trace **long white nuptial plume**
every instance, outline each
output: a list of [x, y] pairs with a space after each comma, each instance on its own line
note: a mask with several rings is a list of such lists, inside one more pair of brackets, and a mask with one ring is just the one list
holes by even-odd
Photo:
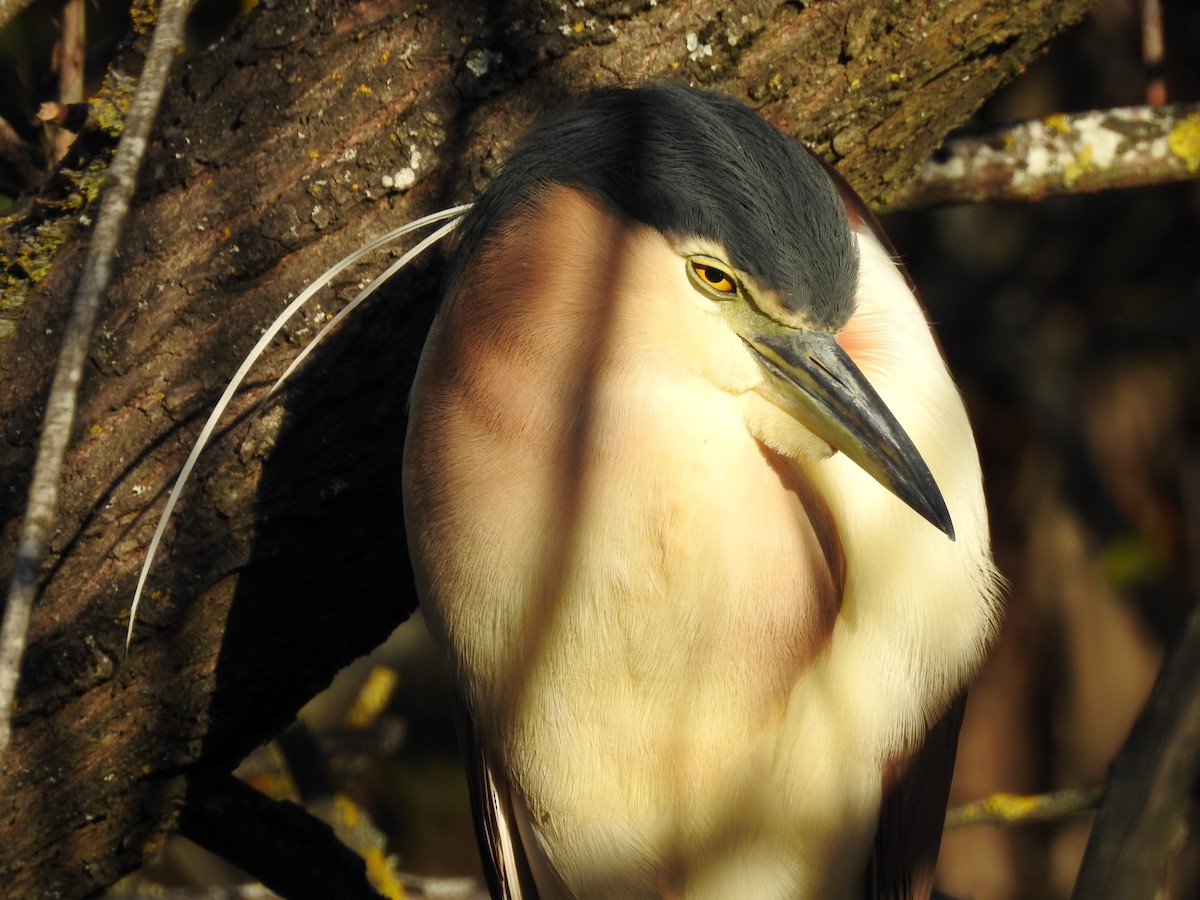
[[263, 402], [275, 392], [333, 327], [391, 277], [455, 229], [470, 206], [465, 204], [432, 213], [394, 229], [358, 248], [328, 269], [293, 300], [286, 307], [267, 328], [233, 375], [204, 425], [174, 484], [159, 519], [142, 566], [130, 610], [126, 641], [126, 653], [131, 644], [138, 609], [150, 569], [175, 506], [200, 455], [210, 439], [219, 420], [252, 367], [285, 324], [313, 295], [348, 267], [370, 252], [418, 229], [442, 222], [447, 223], [416, 244], [362, 290], [326, 324], [292, 362], [271, 388]]

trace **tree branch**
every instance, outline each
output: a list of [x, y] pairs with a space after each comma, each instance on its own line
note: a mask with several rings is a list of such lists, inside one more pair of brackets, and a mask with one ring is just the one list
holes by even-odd
[[1074, 114], [1062, 114], [1007, 125], [981, 133], [951, 137], [889, 206], [889, 211], [948, 204], [1013, 200], [1038, 201], [1055, 196], [1072, 195], [1110, 189], [1140, 187], [1200, 178], [1200, 103], [1110, 109]]
[[[124, 627], [139, 564], [164, 495], [213, 400], [266, 323], [309, 279], [365, 240], [427, 212], [473, 198], [530, 122], [592, 84], [645, 77], [680, 77], [742, 97], [781, 127], [824, 150], [870, 201], [892, 195], [944, 137], [1089, 5], [1088, 0], [1033, 0], [1012, 10], [984, 0], [924, 1], [881, 7], [870, 0], [833, 0], [803, 7], [787, 2], [600, 4], [601, 12], [543, 0], [509, 3], [323, 0], [307, 6], [261, 3], [227, 37], [195, 56], [170, 84], [85, 371], [75, 441], [68, 449], [46, 582], [32, 618], [12, 741], [0, 769], [0, 882], [15, 894], [76, 896], [99, 890], [139, 863], [171, 825], [190, 784], [224, 775], [253, 747], [281, 730], [339, 668], [386, 637], [416, 603], [400, 516], [399, 461], [407, 390], [436, 296], [439, 270], [432, 261], [405, 273], [318, 350], [283, 397], [246, 423], [262, 384], [235, 398], [228, 430], [201, 461], [150, 586], [133, 652], [122, 659]], [[38, 407], [51, 379], [53, 349], [82, 249], [73, 236], [84, 209], [68, 202], [85, 191], [65, 178], [7, 233], [45, 249], [38, 266], [3, 263], [29, 297], [13, 335], [0, 342], [0, 482], [20, 488], [29, 478]], [[278, 374], [313, 328], [356, 290], [351, 278], [340, 282], [267, 353], [255, 379]], [[19, 507], [0, 492], [0, 569], [14, 560]], [[106, 116], [98, 114], [76, 143], [69, 162], [85, 170]]]
[[1098, 787], [1089, 789], [1067, 789], [1032, 796], [1000, 793], [947, 811], [945, 825], [946, 830], [975, 825], [1019, 825], [1056, 821], [1096, 809], [1103, 795], [1103, 789]]
[[295, 804], [266, 797], [229, 774], [208, 783], [195, 783], [178, 823], [181, 834], [246, 871], [284, 897], [319, 897], [335, 900], [383, 899], [368, 880], [364, 860], [346, 848], [336, 837], [332, 828]]
[[62, 467], [75, 416], [77, 395], [100, 302], [110, 278], [112, 260], [133, 193], [138, 172], [176, 50], [180, 46], [190, 0], [164, 0], [143, 72], [129, 110], [124, 132], [108, 172], [100, 209], [64, 336], [40, 434], [38, 454], [29, 491], [20, 543], [7, 597], [0, 639], [0, 761], [10, 742], [13, 699], [40, 570], [54, 522]]

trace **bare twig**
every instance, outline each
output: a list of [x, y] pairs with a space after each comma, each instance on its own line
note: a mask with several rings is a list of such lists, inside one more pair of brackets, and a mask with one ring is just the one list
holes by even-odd
[[192, 0], [164, 0], [143, 71], [107, 179], [96, 223], [66, 329], [45, 413], [27, 506], [0, 634], [0, 758], [6, 750], [11, 736], [11, 712], [29, 618], [36, 593], [39, 571], [53, 524], [57, 502], [59, 476], [75, 413], [76, 397], [100, 300], [109, 280], [113, 254], [173, 58], [182, 39], [184, 22]]
[[[83, 100], [85, 48], [85, 9], [83, 0], [66, 0], [62, 12], [62, 23], [55, 51], [59, 85], [59, 102], [65, 105], [76, 104]], [[55, 135], [55, 159], [61, 159], [75, 138], [69, 131], [58, 129]]]
[[268, 798], [228, 774], [208, 784], [195, 784], [179, 820], [179, 833], [243, 869], [283, 896], [308, 896], [334, 898], [383, 898], [368, 879], [368, 864], [339, 841], [332, 828], [296, 804]]
[[486, 900], [487, 892], [474, 878], [429, 878], [395, 871], [395, 859], [386, 855], [386, 841], [364, 812], [342, 794], [331, 800], [321, 819], [295, 803], [268, 798], [230, 774], [194, 789], [180, 817], [179, 833], [236, 865], [284, 897], [304, 896], [370, 898], [391, 897], [423, 897], [450, 900]]
[[[259, 883], [255, 882], [242, 885], [214, 888], [205, 887], [173, 888], [124, 884], [113, 889], [106, 895], [114, 900], [278, 900], [279, 895]], [[401, 874], [399, 878], [406, 898], [424, 898], [428, 900], [489, 900], [489, 894], [481, 884], [471, 878], [435, 877]]]
[[981, 133], [951, 138], [889, 206], [890, 210], [948, 204], [1005, 200], [1039, 200], [1053, 196], [1134, 187], [1200, 178], [1200, 104], [1178, 104], [1169, 106], [1120, 108], [1061, 115], [1015, 123]]
[[4, 117], [0, 117], [0, 161], [8, 162], [13, 168], [23, 187], [34, 183], [40, 176], [40, 160], [36, 147], [26, 142]]
[[446, 877], [425, 877], [413, 875], [401, 875], [401, 880], [407, 897], [447, 900], [488, 900], [489, 895], [486, 889], [474, 879]]
[[156, 884], [145, 884], [123, 881], [103, 895], [110, 900], [280, 900], [279, 895], [259, 883], [255, 882], [239, 885], [215, 887], [166, 887]]
[[90, 112], [90, 105], [84, 102], [67, 105], [56, 101], [47, 101], [42, 103], [36, 115], [37, 119], [45, 124], [52, 125], [70, 132], [76, 135], [87, 123]]
[[1054, 821], [1096, 809], [1103, 794], [1103, 788], [1096, 787], [1088, 789], [1068, 789], [1033, 796], [998, 793], [985, 798], [947, 811], [945, 828], [949, 829], [974, 825], [1017, 825]]
[[[1167, 860], [1184, 833], [1185, 817], [1191, 790], [1200, 772], [1200, 601], [1194, 606], [1184, 631], [1165, 662], [1149, 698], [1113, 766], [1109, 789], [1097, 816], [1072, 896], [1076, 900], [1151, 900], [1162, 888]], [[1193, 469], [1186, 474], [1185, 495], [1194, 553], [1200, 542], [1200, 474]]]
[[1164, 105], [1167, 101], [1167, 90], [1164, 67], [1165, 63], [1165, 49], [1162, 12], [1160, 0], [1140, 0], [1143, 63], [1146, 75], [1146, 102], [1150, 105]]

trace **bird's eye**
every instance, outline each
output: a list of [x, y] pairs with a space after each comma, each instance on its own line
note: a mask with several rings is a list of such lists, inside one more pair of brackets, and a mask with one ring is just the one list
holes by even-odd
[[688, 261], [688, 273], [694, 283], [710, 295], [723, 299], [735, 297], [739, 291], [735, 276], [728, 271], [720, 264], [708, 257], [692, 256]]

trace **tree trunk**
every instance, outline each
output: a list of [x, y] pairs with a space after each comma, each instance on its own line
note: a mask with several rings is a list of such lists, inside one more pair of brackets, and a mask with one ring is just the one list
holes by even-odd
[[[316, 273], [369, 238], [425, 212], [474, 198], [529, 122], [592, 85], [659, 77], [686, 79], [736, 95], [831, 159], [872, 204], [884, 203], [944, 138], [1090, 4], [1087, 0], [990, 0], [828, 0], [807, 5], [764, 0], [569, 4], [319, 0], [309, 5], [263, 3], [223, 39], [183, 65], [169, 88], [93, 347], [60, 502], [58, 527], [24, 663], [13, 744], [0, 769], [0, 895], [81, 896], [104, 888], [155, 849], [187, 793], [228, 772], [247, 752], [279, 731], [340, 667], [381, 641], [416, 605], [401, 515], [399, 465], [407, 391], [436, 294], [440, 264], [434, 259], [395, 280], [312, 358], [282, 397], [252, 416], [264, 389], [318, 325], [356, 290], [362, 276], [341, 279], [314, 302], [267, 354], [193, 478], [154, 571], [129, 658], [122, 649], [134, 581], [166, 492], [216, 396], [265, 325]], [[24, 217], [0, 225], [6, 304], [28, 291], [21, 313], [0, 326], [0, 572], [8, 572], [57, 340], [89, 229], [76, 197], [112, 141], [97, 125], [79, 141], [66, 171]], [[105, 96], [119, 101], [124, 80], [110, 75]]]

